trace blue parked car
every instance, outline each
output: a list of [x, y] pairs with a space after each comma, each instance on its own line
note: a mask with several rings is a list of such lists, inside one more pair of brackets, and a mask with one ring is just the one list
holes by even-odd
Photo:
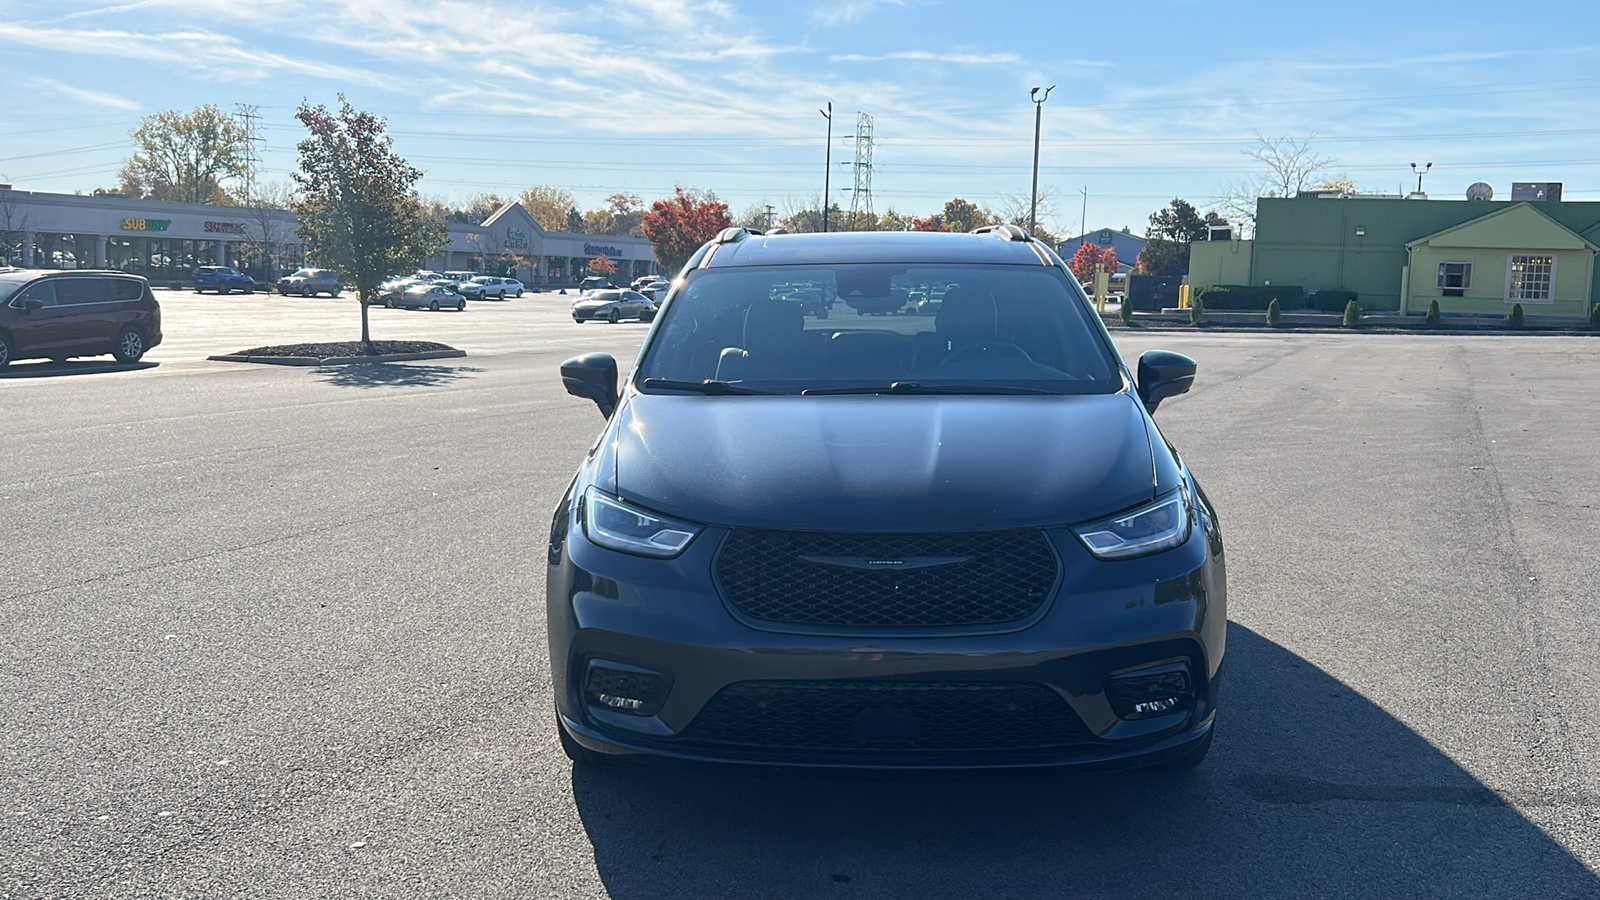
[[193, 276], [194, 292], [199, 293], [208, 289], [213, 290], [220, 294], [226, 294], [233, 290], [248, 294], [254, 292], [254, 282], [252, 278], [231, 267], [221, 266], [200, 266], [195, 269]]

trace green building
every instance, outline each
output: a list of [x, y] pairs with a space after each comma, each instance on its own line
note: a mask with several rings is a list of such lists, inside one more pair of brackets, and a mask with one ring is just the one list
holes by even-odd
[[1600, 249], [1600, 202], [1549, 202], [1416, 199], [1306, 193], [1294, 199], [1264, 198], [1258, 201], [1255, 239], [1201, 242], [1191, 246], [1189, 285], [1301, 286], [1306, 292], [1337, 289], [1355, 291], [1363, 309], [1421, 315], [1435, 299], [1443, 313], [1503, 314], [1512, 302], [1521, 303], [1528, 316], [1584, 317], [1600, 299], [1600, 285], [1595, 276], [1595, 258]]

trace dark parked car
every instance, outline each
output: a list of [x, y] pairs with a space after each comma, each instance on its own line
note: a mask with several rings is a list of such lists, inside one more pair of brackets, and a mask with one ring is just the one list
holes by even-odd
[[330, 269], [308, 268], [298, 270], [290, 275], [280, 279], [276, 287], [280, 294], [309, 297], [325, 293], [332, 297], [337, 298], [343, 289], [342, 281], [337, 272]]
[[58, 361], [74, 357], [113, 354], [120, 362], [135, 362], [162, 340], [160, 307], [144, 278], [117, 272], [84, 271], [44, 272], [33, 270], [0, 271], [0, 368], [16, 359], [47, 358]]
[[598, 276], [591, 276], [583, 279], [578, 286], [579, 292], [586, 292], [607, 289], [615, 289], [618, 287], [609, 278]]
[[235, 290], [248, 294], [254, 292], [254, 279], [232, 267], [220, 266], [200, 266], [195, 269], [192, 278], [194, 291], [198, 293], [208, 290], [214, 290], [220, 295]]
[[[1213, 507], [1151, 417], [1161, 401], [1189, 390], [1197, 367], [1187, 356], [1149, 350], [1131, 372], [1061, 259], [1020, 229], [1000, 225], [972, 235], [894, 232], [763, 236], [730, 228], [692, 257], [619, 394], [615, 359], [599, 352], [566, 361], [561, 374], [569, 392], [595, 401], [608, 421], [554, 512], [548, 549], [547, 618], [558, 732], [567, 755], [582, 763], [632, 755], [762, 765], [865, 767], [1186, 767], [1200, 763], [1211, 745], [1227, 623], [1223, 543]], [[916, 284], [949, 284], [936, 317], [808, 317], [785, 284], [817, 280], [830, 295], [884, 305]]]

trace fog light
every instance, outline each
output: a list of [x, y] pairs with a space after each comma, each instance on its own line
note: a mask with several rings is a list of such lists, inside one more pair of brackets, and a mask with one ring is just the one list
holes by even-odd
[[1105, 690], [1107, 700], [1117, 715], [1124, 719], [1142, 719], [1191, 708], [1193, 701], [1193, 692], [1186, 664], [1178, 663], [1136, 670], [1114, 676], [1106, 681]]
[[589, 705], [632, 715], [651, 716], [659, 712], [670, 687], [670, 677], [659, 672], [608, 661], [595, 661], [590, 663], [585, 682], [584, 697]]

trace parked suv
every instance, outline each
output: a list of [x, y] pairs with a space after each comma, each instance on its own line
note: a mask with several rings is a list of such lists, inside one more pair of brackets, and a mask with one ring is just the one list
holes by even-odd
[[0, 271], [0, 368], [17, 359], [44, 358], [60, 361], [73, 357], [111, 353], [121, 362], [135, 362], [162, 340], [160, 307], [144, 278], [118, 272], [86, 271], [43, 272], [35, 270]]
[[[567, 391], [594, 401], [608, 421], [554, 512], [547, 553], [547, 624], [559, 740], [575, 762], [649, 756], [765, 766], [975, 768], [1195, 766], [1211, 746], [1227, 624], [1223, 542], [1213, 507], [1151, 416], [1162, 401], [1189, 390], [1197, 364], [1178, 353], [1148, 350], [1132, 371], [1058, 255], [1014, 226], [992, 226], [967, 235], [909, 232], [765, 235], [731, 227], [692, 256], [619, 391], [617, 361], [598, 352], [562, 364]], [[810, 317], [791, 286], [803, 281], [860, 309], [893, 304], [917, 284], [949, 284], [936, 317]]]
[[277, 286], [279, 294], [309, 297], [324, 293], [332, 297], [338, 297], [343, 288], [340, 277], [333, 269], [303, 268], [279, 280]]
[[615, 289], [617, 286], [608, 278], [600, 276], [590, 276], [582, 279], [578, 287], [579, 292], [586, 292], [605, 289]]
[[234, 289], [247, 294], [254, 292], [254, 280], [249, 276], [240, 272], [236, 268], [223, 266], [200, 266], [195, 269], [192, 278], [195, 293], [209, 289], [225, 295]]
[[470, 299], [483, 300], [492, 297], [499, 300], [503, 300], [508, 296], [522, 297], [524, 285], [516, 279], [496, 276], [476, 276], [457, 285], [456, 290]]

